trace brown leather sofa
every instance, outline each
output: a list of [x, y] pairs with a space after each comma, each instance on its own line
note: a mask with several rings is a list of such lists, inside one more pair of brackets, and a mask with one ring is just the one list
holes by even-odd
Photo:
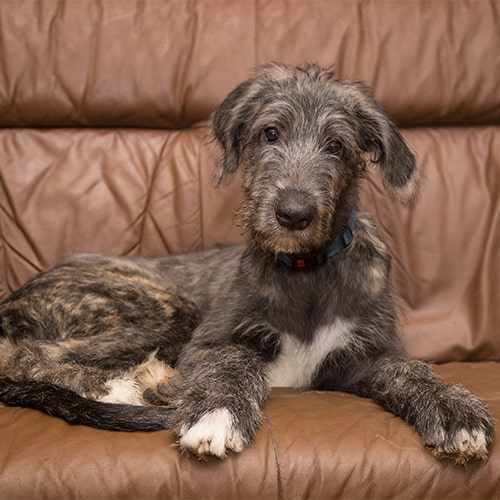
[[[405, 345], [413, 356], [435, 362], [437, 373], [448, 382], [463, 384], [483, 398], [500, 420], [500, 211], [500, 6], [494, 0], [398, 0], [239, 0], [110, 0], [106, 1], [2, 0], [0, 12], [0, 298], [41, 270], [78, 251], [133, 255], [155, 255], [181, 252], [242, 241], [238, 229], [232, 226], [232, 211], [242, 197], [237, 184], [215, 190], [211, 185], [212, 154], [207, 139], [207, 117], [232, 87], [249, 76], [254, 66], [269, 61], [334, 65], [338, 77], [364, 80], [395, 117], [428, 177], [419, 204], [410, 210], [385, 197], [376, 172], [370, 172], [363, 187], [363, 205], [375, 219], [394, 257], [393, 281], [405, 313], [402, 320]], [[500, 498], [500, 444], [493, 444], [489, 461], [463, 467], [431, 458], [410, 426], [369, 401], [348, 394], [276, 389], [265, 407], [265, 423], [252, 447], [223, 461], [199, 462], [176, 452], [170, 432], [116, 433], [72, 425], [34, 410], [0, 407], [0, 498], [287, 498]]]

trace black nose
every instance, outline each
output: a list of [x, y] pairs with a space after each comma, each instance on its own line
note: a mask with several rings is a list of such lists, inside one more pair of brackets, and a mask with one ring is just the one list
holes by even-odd
[[290, 230], [304, 230], [310, 225], [314, 218], [316, 210], [314, 204], [309, 201], [307, 196], [305, 193], [297, 192], [292, 193], [288, 193], [282, 196], [276, 206], [275, 211], [277, 222], [283, 227]]

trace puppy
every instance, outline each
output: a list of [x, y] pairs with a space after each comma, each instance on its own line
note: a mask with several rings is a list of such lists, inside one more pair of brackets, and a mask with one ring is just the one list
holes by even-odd
[[[389, 284], [390, 256], [371, 220], [358, 209], [358, 187], [366, 168], [378, 164], [387, 194], [409, 204], [417, 194], [420, 175], [414, 157], [391, 119], [362, 84], [335, 80], [332, 74], [315, 65], [295, 68], [273, 64], [232, 91], [212, 116], [213, 133], [224, 154], [216, 176], [220, 184], [241, 169], [245, 199], [237, 211], [237, 220], [251, 235], [251, 245], [175, 256], [154, 258], [122, 258], [93, 255], [78, 256], [33, 279], [0, 304], [0, 399], [8, 404], [38, 408], [71, 421], [108, 429], [124, 430], [169, 428], [176, 435], [180, 449], [198, 456], [225, 457], [229, 451], [239, 452], [251, 443], [262, 421], [261, 409], [272, 386], [345, 391], [371, 399], [408, 422], [421, 434], [425, 446], [438, 458], [450, 458], [458, 463], [484, 458], [495, 434], [492, 419], [484, 404], [462, 387], [442, 384], [425, 363], [408, 359], [399, 339], [394, 301]], [[173, 366], [181, 376], [171, 377]]]

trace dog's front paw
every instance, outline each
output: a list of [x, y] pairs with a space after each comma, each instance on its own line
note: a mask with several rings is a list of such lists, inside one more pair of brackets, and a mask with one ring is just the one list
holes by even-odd
[[176, 432], [178, 436], [178, 445], [181, 450], [189, 453], [201, 458], [211, 456], [219, 458], [225, 458], [230, 451], [237, 452], [241, 452], [247, 443], [242, 434], [238, 429], [235, 423], [235, 419], [229, 410], [225, 408], [219, 408], [206, 413], [200, 417], [197, 421], [192, 424], [184, 424], [179, 427]]
[[433, 424], [429, 425], [423, 435], [424, 444], [436, 458], [453, 460], [457, 464], [463, 465], [472, 460], [485, 460], [488, 455], [488, 448], [493, 440], [495, 433], [493, 420], [486, 406], [476, 397], [461, 387], [457, 386], [450, 386], [449, 397], [443, 401], [440, 410], [440, 424], [435, 426]]

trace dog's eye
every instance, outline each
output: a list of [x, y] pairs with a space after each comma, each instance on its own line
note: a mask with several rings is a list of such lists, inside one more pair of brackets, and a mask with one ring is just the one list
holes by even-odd
[[326, 149], [330, 154], [338, 156], [342, 153], [343, 147], [342, 143], [338, 140], [333, 140], [328, 143]]
[[264, 130], [264, 134], [265, 138], [268, 142], [275, 142], [278, 138], [278, 132], [276, 128], [274, 127], [269, 127]]

